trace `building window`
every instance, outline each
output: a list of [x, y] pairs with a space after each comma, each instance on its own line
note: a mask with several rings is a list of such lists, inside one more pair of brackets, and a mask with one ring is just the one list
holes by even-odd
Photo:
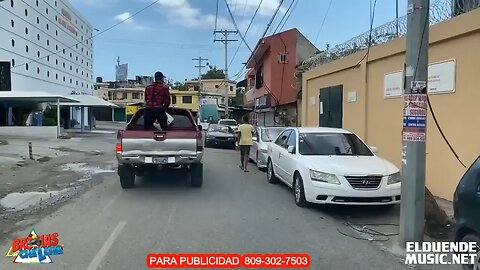
[[46, 41], [47, 45], [48, 47], [49, 45], [49, 40]]
[[172, 104], [176, 104], [177, 103], [177, 99], [175, 95], [172, 95]]
[[74, 57], [73, 56], [71, 52], [70, 54], [70, 58]]
[[78, 20], [76, 18], [76, 24], [78, 24]]
[[78, 68], [76, 68], [76, 73], [78, 73]]
[[215, 85], [215, 88], [218, 89], [219, 87], [219, 85]]
[[182, 96], [182, 103], [185, 104], [192, 104], [192, 96]]
[[82, 77], [84, 75], [84, 71], [82, 69], [81, 75], [82, 73]]
[[58, 19], [58, 16], [56, 14], [55, 16], [55, 21], [59, 20]]
[[11, 0], [11, 6], [13, 9], [14, 5], [14, 0]]
[[47, 76], [48, 78], [50, 74], [48, 70], [47, 72]]
[[56, 36], [58, 36], [58, 30], [56, 30]]
[[89, 52], [87, 51], [86, 53], [88, 57], [89, 53]]
[[125, 92], [123, 93], [122, 94], [122, 99], [127, 99], [127, 93]]
[[58, 65], [58, 59], [56, 59], [56, 65]]
[[63, 64], [63, 68], [65, 68], [65, 61]]
[[74, 83], [73, 82], [72, 78], [70, 78], [70, 84]]
[[65, 76], [63, 76], [63, 80], [65, 83], [66, 79]]
[[29, 68], [28, 62], [25, 66], [25, 67], [28, 72]]
[[288, 63], [288, 61], [287, 54], [285, 53], [279, 53], [277, 57], [278, 57], [278, 61], [279, 63], [284, 64]]
[[49, 24], [46, 24], [46, 29], [49, 30]]
[[13, 58], [11, 61], [12, 67], [16, 66], [15, 65], [15, 60]]
[[29, 52], [29, 48], [27, 44], [26, 46], [26, 52], [28, 53]]
[[36, 0], [36, 6], [39, 6], [39, 2], [40, 1]]
[[84, 52], [83, 46], [81, 49], [82, 52]]
[[38, 25], [39, 23], [40, 25], [40, 20], [38, 16], [36, 20]]
[[29, 10], [25, 9], [25, 16], [28, 16], [28, 11]]
[[47, 62], [48, 60], [48, 63], [50, 58], [48, 54], [47, 56]]
[[40, 68], [38, 66], [37, 70], [37, 74], [40, 74]]
[[198, 85], [195, 85], [194, 87], [194, 91], [199, 91], [200, 89]]
[[84, 39], [83, 34], [81, 37], [82, 42]]
[[84, 29], [84, 27], [85, 26], [81, 25], [81, 29]]
[[76, 56], [76, 61], [78, 61], [78, 56]]
[[40, 57], [40, 51], [37, 51], [37, 56]]
[[37, 40], [40, 40], [40, 34], [37, 34]]
[[25, 31], [25, 32], [28, 36], [28, 28], [26, 26]]
[[139, 99], [139, 93], [132, 93], [132, 99]]
[[55, 77], [56, 77], [57, 81], [58, 79], [58, 72]]
[[58, 50], [58, 44], [55, 46], [56, 50], [57, 52]]
[[46, 14], [50, 13], [49, 12], [48, 8], [46, 8]]
[[70, 71], [72, 71], [72, 66], [70, 64]]
[[78, 44], [74, 45], [76, 46], [76, 49], [78, 49]]
[[77, 80], [76, 83], [77, 87], [79, 84]]
[[12, 47], [16, 46], [15, 45], [15, 40], [13, 38], [11, 41]]
[[230, 92], [233, 92], [234, 88], [233, 90], [233, 86], [230, 86]]
[[66, 50], [65, 49], [62, 50], [63, 52], [64, 55], [66, 52]]
[[263, 65], [261, 65], [256, 72], [255, 81], [255, 87], [258, 89], [262, 87], [263, 85]]
[[84, 62], [83, 58], [81, 61], [82, 65]]
[[55, 1], [55, 6], [57, 6], [57, 1]]
[[14, 20], [12, 18], [11, 22], [11, 26], [13, 29], [14, 25]]
[[84, 83], [82, 81], [82, 87], [84, 87]]

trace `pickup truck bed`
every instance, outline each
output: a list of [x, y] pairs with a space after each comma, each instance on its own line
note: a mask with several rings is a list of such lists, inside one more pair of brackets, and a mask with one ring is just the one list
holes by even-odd
[[199, 187], [203, 184], [203, 140], [201, 127], [197, 126], [190, 111], [184, 109], [170, 108], [167, 112], [174, 118], [173, 125], [164, 131], [154, 130], [144, 130], [143, 121], [144, 110], [140, 109], [132, 118], [128, 124], [125, 130], [119, 131], [117, 135], [116, 155], [118, 162], [118, 173], [120, 177], [120, 182], [123, 188], [130, 188], [134, 186], [135, 179], [135, 175], [139, 176], [152, 169], [156, 169], [159, 166], [182, 166], [190, 170], [192, 177], [192, 186]]

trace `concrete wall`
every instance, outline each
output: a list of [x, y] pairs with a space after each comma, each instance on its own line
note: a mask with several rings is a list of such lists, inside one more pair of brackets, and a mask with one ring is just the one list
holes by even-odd
[[49, 139], [57, 137], [57, 126], [30, 126], [28, 127], [0, 127], [0, 136], [4, 136], [20, 138], [47, 138]]
[[[402, 147], [402, 123], [404, 102], [402, 97], [392, 98], [384, 98], [384, 77], [386, 73], [401, 71], [405, 60], [405, 38], [398, 38], [388, 43], [371, 48], [367, 62], [363, 61], [359, 66], [355, 66], [366, 53], [363, 51], [313, 69], [303, 74], [302, 109], [302, 126], [319, 126], [319, 96], [320, 88], [342, 84], [344, 88], [343, 115], [343, 127], [353, 131], [366, 140], [368, 144], [377, 146], [381, 156], [401, 167]], [[443, 131], [463, 162], [469, 166], [480, 153], [480, 113], [478, 81], [477, 77], [480, 73], [480, 8], [465, 14], [435, 25], [430, 28], [429, 64], [454, 58], [456, 62], [455, 79], [455, 93], [429, 95], [435, 114]], [[437, 196], [451, 200], [458, 181], [466, 170], [456, 159], [443, 139], [432, 118], [430, 107], [427, 122], [427, 164], [426, 185]], [[351, 103], [347, 101], [348, 91], [357, 93], [357, 101]]]

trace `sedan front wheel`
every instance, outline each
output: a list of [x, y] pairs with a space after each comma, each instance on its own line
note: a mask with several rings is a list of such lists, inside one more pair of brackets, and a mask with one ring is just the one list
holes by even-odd
[[295, 201], [296, 205], [302, 208], [307, 206], [307, 202], [305, 196], [303, 181], [299, 173], [296, 173], [294, 177], [294, 183], [293, 188], [294, 186]]
[[267, 168], [267, 179], [270, 184], [274, 184], [278, 183], [278, 179], [275, 175], [273, 168], [273, 164], [271, 160], [272, 159], [268, 159]]

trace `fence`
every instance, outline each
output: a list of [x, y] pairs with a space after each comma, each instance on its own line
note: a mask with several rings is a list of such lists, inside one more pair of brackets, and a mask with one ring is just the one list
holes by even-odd
[[[365, 49], [369, 47], [385, 43], [392, 39], [406, 35], [407, 29], [407, 16], [403, 16], [366, 32], [332, 48], [317, 54], [304, 61], [298, 68], [298, 75], [315, 67], [344, 57]], [[430, 6], [430, 26], [480, 7], [480, 0], [434, 0]]]

